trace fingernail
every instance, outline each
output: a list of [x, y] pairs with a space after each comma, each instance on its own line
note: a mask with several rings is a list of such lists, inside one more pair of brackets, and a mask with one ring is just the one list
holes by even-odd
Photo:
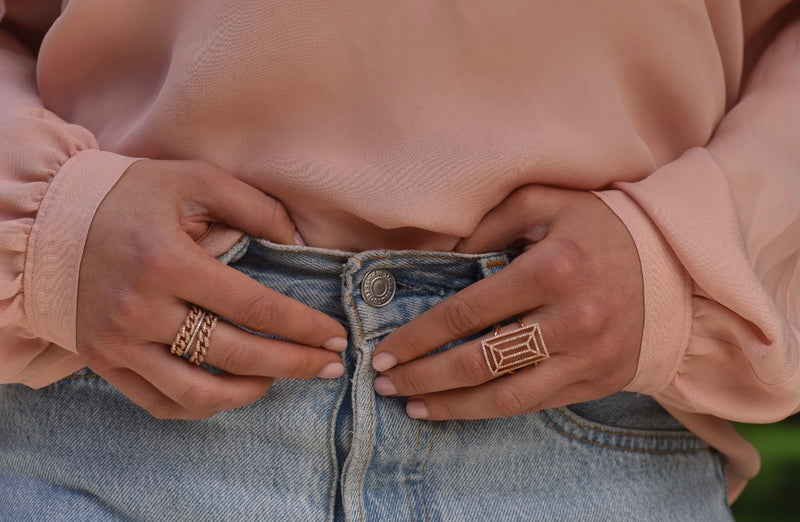
[[397, 359], [392, 355], [388, 353], [384, 352], [374, 356], [372, 364], [374, 369], [380, 372], [388, 370], [393, 367], [397, 364]]
[[301, 246], [306, 246], [306, 244], [301, 236], [297, 230], [294, 235], [295, 244]]
[[397, 389], [390, 378], [386, 376], [380, 376], [375, 379], [374, 384], [374, 388], [376, 392], [380, 395], [392, 395], [397, 394], [398, 390]]
[[338, 362], [334, 362], [329, 364], [325, 366], [321, 372], [319, 373], [318, 377], [322, 378], [331, 379], [337, 378], [343, 375], [344, 371], [344, 367], [342, 363]]
[[346, 338], [342, 337], [334, 337], [329, 339], [322, 344], [322, 347], [332, 351], [341, 352], [345, 350], [348, 346], [348, 342]]
[[412, 400], [407, 403], [406, 407], [406, 411], [408, 415], [412, 418], [419, 419], [423, 419], [428, 418], [429, 414], [428, 410], [423, 401], [419, 400]]

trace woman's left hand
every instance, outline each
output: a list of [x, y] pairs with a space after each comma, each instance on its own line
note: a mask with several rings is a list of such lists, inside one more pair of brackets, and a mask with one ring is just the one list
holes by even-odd
[[[509, 416], [601, 398], [620, 390], [635, 377], [643, 330], [644, 310], [641, 268], [637, 250], [625, 226], [601, 200], [589, 192], [530, 185], [518, 189], [484, 218], [471, 236], [461, 241], [456, 251], [472, 253], [495, 251], [521, 245], [525, 251], [499, 272], [464, 289], [393, 332], [376, 347], [372, 363], [381, 374], [374, 383], [378, 394], [409, 397], [406, 408], [410, 417], [432, 419], [476, 419]], [[479, 339], [462, 343], [449, 350], [425, 356], [436, 348], [516, 317], [527, 326], [537, 322], [551, 357], [538, 364], [524, 367], [514, 373], [496, 376], [489, 368]], [[519, 328], [515, 322], [500, 329], [501, 333]]]

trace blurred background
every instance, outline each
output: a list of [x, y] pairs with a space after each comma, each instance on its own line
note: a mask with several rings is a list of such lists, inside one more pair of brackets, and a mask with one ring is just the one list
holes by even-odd
[[800, 522], [800, 415], [796, 415], [779, 423], [767, 425], [754, 425], [736, 424], [736, 428], [758, 449], [762, 460], [761, 472], [749, 484], [732, 508], [733, 514], [738, 522]]

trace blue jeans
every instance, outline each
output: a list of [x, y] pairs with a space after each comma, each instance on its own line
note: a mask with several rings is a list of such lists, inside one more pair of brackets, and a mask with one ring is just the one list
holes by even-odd
[[[150, 417], [102, 379], [85, 370], [38, 391], [19, 385], [3, 385], [0, 399], [0, 520], [412, 520], [730, 520], [720, 455], [681, 426], [649, 397], [622, 392], [601, 400], [504, 419], [438, 422], [413, 420], [404, 413], [404, 400], [374, 394], [371, 351], [387, 333], [464, 287], [501, 269], [509, 261], [504, 253], [471, 256], [442, 253], [373, 251], [354, 254], [301, 247], [279, 246], [246, 237], [222, 259], [266, 285], [327, 313], [347, 326], [351, 343], [343, 355], [346, 376], [333, 380], [279, 380], [259, 402], [200, 421], [163, 421]], [[366, 274], [379, 267], [391, 271], [396, 281], [396, 295], [385, 307], [374, 307], [364, 301], [359, 284]]]

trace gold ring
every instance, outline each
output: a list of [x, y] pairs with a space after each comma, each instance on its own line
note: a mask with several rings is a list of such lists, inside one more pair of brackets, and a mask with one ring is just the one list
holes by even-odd
[[197, 306], [193, 305], [189, 311], [170, 348], [172, 354], [185, 358], [198, 365], [202, 364], [207, 354], [210, 341], [210, 336], [218, 321], [218, 316]]
[[171, 345], [170, 352], [175, 355], [183, 357], [186, 351], [190, 346], [196, 336], [196, 333], [203, 318], [204, 313], [203, 310], [196, 306], [192, 306], [177, 334], [175, 339]]
[[210, 341], [210, 336], [218, 321], [218, 315], [211, 313], [207, 313], [203, 319], [201, 326], [199, 328], [199, 333], [197, 337], [196, 347], [192, 353], [188, 357], [190, 361], [198, 365], [201, 365], [205, 359]]
[[499, 335], [499, 327], [495, 329], [494, 335], [481, 341], [482, 350], [487, 365], [492, 374], [497, 376], [512, 372], [520, 368], [535, 364], [550, 357], [543, 339], [539, 324], [525, 325], [522, 321], [518, 321], [521, 327]]

